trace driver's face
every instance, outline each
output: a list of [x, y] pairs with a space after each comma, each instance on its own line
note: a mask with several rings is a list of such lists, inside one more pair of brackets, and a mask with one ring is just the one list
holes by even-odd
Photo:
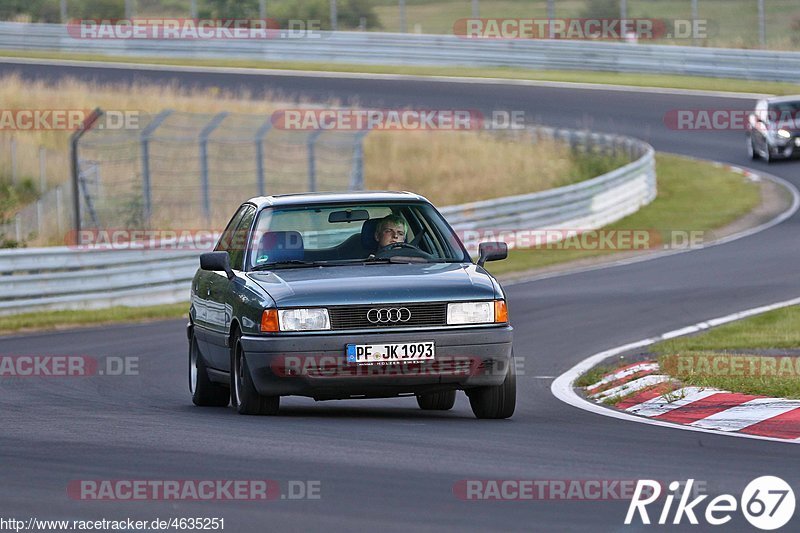
[[384, 247], [391, 244], [404, 242], [405, 236], [405, 230], [403, 226], [390, 223], [383, 225], [376, 233], [375, 237], [379, 244], [379, 247]]

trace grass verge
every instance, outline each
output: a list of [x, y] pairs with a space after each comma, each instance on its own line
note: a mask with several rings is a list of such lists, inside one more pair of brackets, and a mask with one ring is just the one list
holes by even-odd
[[712, 329], [697, 335], [665, 341], [655, 345], [652, 350], [659, 355], [659, 363], [664, 370], [689, 386], [710, 387], [736, 392], [774, 397], [800, 398], [800, 357], [762, 355], [750, 356], [741, 353], [762, 353], [766, 350], [796, 350], [800, 345], [800, 305], [773, 311]]
[[50, 311], [30, 313], [8, 316], [0, 316], [0, 335], [30, 331], [50, 330], [68, 327], [149, 321], [153, 320], [187, 318], [189, 306], [188, 302], [184, 303], [141, 307], [114, 307], [105, 309]]
[[636, 87], [648, 87], [784, 95], [800, 93], [800, 84], [722, 78], [645, 74], [622, 74], [606, 72], [560, 71], [521, 69], [517, 68], [435, 67], [384, 65], [365, 65], [311, 62], [286, 62], [222, 59], [213, 59], [133, 57], [106, 55], [51, 52], [29, 52], [0, 50], [0, 57], [89, 61], [108, 61], [141, 64], [174, 65], [208, 67], [246, 68], [353, 73], [366, 73], [455, 77], [500, 78], [504, 79], [618, 85]]
[[[634, 232], [648, 236], [647, 247], [680, 245], [685, 235], [690, 232], [698, 232], [702, 235], [723, 227], [749, 212], [760, 203], [759, 186], [741, 175], [719, 166], [671, 155], [657, 154], [658, 196], [652, 203], [632, 215], [604, 228], [604, 233], [609, 234], [613, 231]], [[487, 264], [487, 268], [495, 275], [504, 274], [551, 266], [560, 263], [630, 252], [631, 246], [624, 250], [601, 245], [602, 241], [598, 241], [593, 249], [591, 245], [584, 246], [579, 239], [566, 239], [558, 245], [527, 249], [511, 249], [507, 260]]]

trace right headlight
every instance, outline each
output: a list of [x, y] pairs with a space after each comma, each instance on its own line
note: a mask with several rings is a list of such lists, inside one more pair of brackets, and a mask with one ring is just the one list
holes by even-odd
[[784, 139], [788, 139], [791, 138], [791, 132], [785, 129], [781, 129], [777, 131], [777, 136]]
[[452, 325], [475, 324], [504, 323], [508, 321], [508, 316], [505, 300], [493, 300], [495, 301], [463, 302], [449, 303], [447, 309], [447, 324]]

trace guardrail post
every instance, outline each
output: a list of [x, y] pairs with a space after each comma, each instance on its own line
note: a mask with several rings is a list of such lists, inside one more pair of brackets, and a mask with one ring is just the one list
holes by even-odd
[[155, 117], [142, 131], [140, 136], [141, 152], [143, 198], [143, 221], [146, 226], [149, 226], [152, 212], [151, 175], [150, 168], [149, 145], [152, 135], [159, 126], [172, 114], [173, 110], [164, 110]]
[[480, 17], [479, 0], [472, 0], [472, 18], [476, 19]]
[[316, 192], [317, 188], [316, 171], [315, 144], [318, 138], [321, 134], [323, 130], [316, 130], [309, 135], [307, 140], [308, 162], [308, 174], [309, 192]]
[[15, 216], [15, 239], [17, 243], [21, 243], [22, 239], [21, 232], [21, 217], [19, 213], [18, 212]]
[[265, 184], [264, 165], [263, 161], [264, 157], [264, 141], [266, 136], [270, 130], [272, 125], [271, 116], [257, 131], [255, 137], [256, 159], [257, 183], [259, 196], [265, 196], [266, 191]]
[[210, 190], [208, 168], [208, 157], [207, 150], [208, 138], [215, 128], [216, 129], [228, 114], [228, 112], [221, 112], [214, 116], [203, 129], [200, 134], [200, 151], [202, 198], [203, 211], [206, 219], [206, 223], [210, 225], [211, 221]]
[[399, 0], [398, 3], [400, 27], [399, 29], [400, 33], [407, 33], [406, 12], [406, 7], [405, 0]]
[[758, 6], [759, 28], [759, 41], [761, 48], [766, 48], [766, 32], [765, 9], [765, 4], [764, 0], [758, 0]]

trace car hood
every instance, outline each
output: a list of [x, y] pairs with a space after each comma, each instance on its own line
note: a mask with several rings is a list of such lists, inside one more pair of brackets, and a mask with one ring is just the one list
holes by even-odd
[[267, 292], [279, 307], [348, 305], [426, 301], [447, 301], [491, 299], [498, 297], [493, 279], [481, 269], [471, 264], [441, 263], [427, 264], [375, 264], [301, 268], [249, 273], [248, 276]]

